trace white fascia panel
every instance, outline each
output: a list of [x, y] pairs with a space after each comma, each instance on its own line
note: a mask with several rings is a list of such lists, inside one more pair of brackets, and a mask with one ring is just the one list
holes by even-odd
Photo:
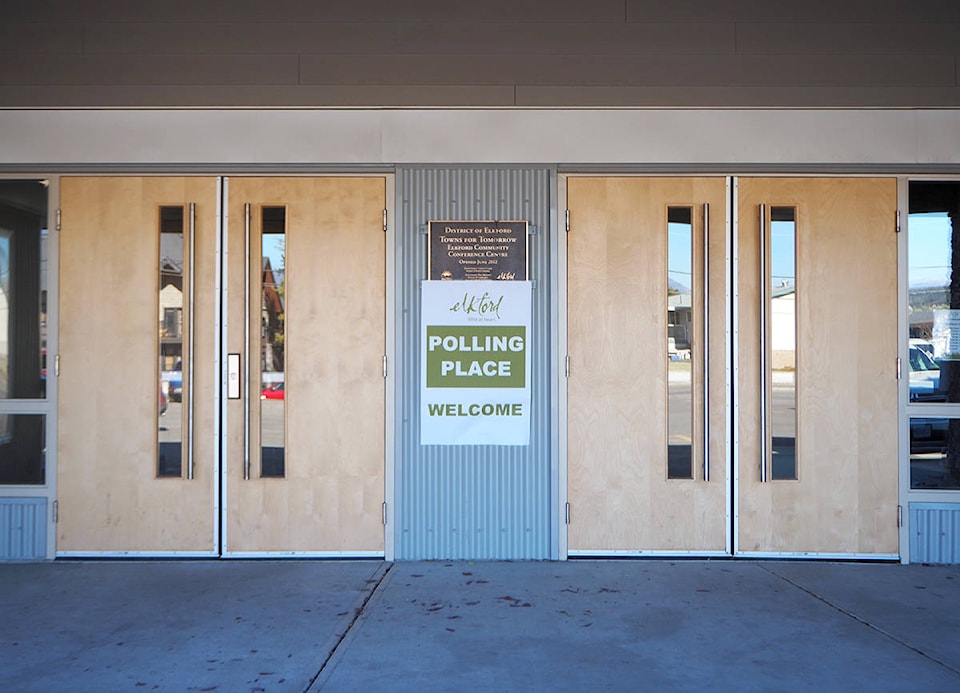
[[950, 164], [960, 160], [960, 110], [954, 110], [626, 109], [151, 109], [47, 110], [0, 110], [0, 165], [59, 164], [207, 165], [408, 164], [528, 164], [532, 163], [684, 165], [709, 164], [831, 165]]
[[960, 116], [958, 111], [951, 110], [947, 111], [915, 111], [917, 143], [917, 157], [924, 162], [939, 164], [957, 164], [960, 160]]
[[381, 117], [379, 111], [228, 110], [19, 110], [0, 112], [0, 139], [3, 143], [0, 163], [163, 164], [273, 164], [277, 163], [308, 164], [318, 162], [359, 163], [380, 162]]

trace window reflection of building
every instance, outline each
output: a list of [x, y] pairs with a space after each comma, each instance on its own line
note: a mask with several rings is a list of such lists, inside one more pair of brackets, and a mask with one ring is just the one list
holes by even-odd
[[284, 368], [283, 320], [284, 308], [284, 300], [282, 288], [283, 276], [283, 270], [273, 268], [269, 258], [265, 256], [262, 260], [262, 305], [261, 309], [262, 333], [262, 369], [264, 373], [283, 372]]
[[183, 211], [182, 207], [164, 208], [161, 212], [160, 256], [159, 327], [161, 371], [170, 371], [177, 370], [177, 364], [183, 361], [183, 319], [184, 289], [183, 280], [184, 260]]
[[794, 370], [796, 365], [796, 290], [792, 283], [773, 288], [771, 296], [771, 337], [772, 367], [774, 371], [789, 370]]
[[672, 343], [668, 342], [668, 349], [671, 354], [675, 354], [685, 358], [689, 358], [693, 335], [691, 293], [684, 286], [684, 291], [673, 293], [668, 289], [668, 338], [672, 338]]

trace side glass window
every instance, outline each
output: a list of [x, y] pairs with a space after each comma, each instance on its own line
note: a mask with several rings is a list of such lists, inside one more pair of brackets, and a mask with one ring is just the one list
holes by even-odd
[[960, 403], [960, 258], [954, 258], [960, 247], [960, 183], [944, 182], [911, 182], [909, 192], [908, 254], [910, 401], [914, 403]]
[[[911, 405], [946, 404], [960, 403], [960, 254], [960, 182], [914, 181], [909, 188], [908, 255], [908, 326], [909, 401]], [[960, 489], [960, 418], [911, 416], [909, 425], [911, 489]]]
[[46, 346], [47, 190], [45, 181], [0, 180], [0, 399], [39, 399], [46, 397]]
[[940, 417], [910, 417], [910, 480], [912, 489], [921, 490], [950, 490], [960, 489], [960, 419], [951, 419]]
[[3, 412], [2, 400], [44, 399], [46, 395], [47, 301], [48, 198], [46, 180], [0, 180], [0, 485], [41, 485], [46, 483], [46, 418], [43, 414]]

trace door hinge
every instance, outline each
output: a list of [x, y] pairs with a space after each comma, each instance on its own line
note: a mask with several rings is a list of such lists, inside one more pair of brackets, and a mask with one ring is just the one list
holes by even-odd
[[895, 229], [895, 233], [901, 233], [901, 210], [898, 209], [896, 212]]
[[897, 356], [896, 361], [896, 378], [899, 382], [902, 376], [902, 365], [901, 358]]
[[898, 504], [897, 509], [897, 528], [902, 527], [902, 506]]
[[569, 525], [571, 517], [571, 509], [570, 504], [568, 501], [565, 505], [565, 524]]
[[61, 211], [58, 207], [56, 214], [56, 230], [59, 231], [61, 230]]
[[384, 355], [382, 361], [383, 377], [386, 378], [388, 377], [388, 359], [386, 355]]
[[385, 207], [383, 210], [383, 230], [385, 233], [388, 229], [388, 211]]
[[54, 365], [55, 377], [59, 377], [60, 373], [60, 355], [56, 354], [54, 357]]
[[570, 210], [566, 208], [565, 213], [565, 228], [566, 232], [570, 232]]
[[54, 500], [52, 504], [52, 515], [54, 524], [58, 523], [59, 518], [58, 505], [58, 501]]
[[387, 503], [383, 501], [382, 506], [382, 523], [385, 527], [387, 524]]
[[570, 358], [568, 354], [565, 358], [565, 377], [568, 378], [570, 377]]

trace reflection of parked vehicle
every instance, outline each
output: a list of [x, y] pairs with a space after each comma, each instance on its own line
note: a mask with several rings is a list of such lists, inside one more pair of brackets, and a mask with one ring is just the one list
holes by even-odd
[[946, 449], [947, 436], [949, 425], [949, 420], [945, 418], [910, 418], [910, 454], [935, 452], [943, 453]]
[[[924, 346], [911, 340], [909, 351], [909, 395], [911, 403], [934, 402], [946, 402], [945, 393], [940, 390], [941, 367]], [[948, 426], [948, 420], [944, 418], [932, 418], [910, 417], [910, 453], [939, 452], [945, 450]]]
[[169, 379], [169, 396], [171, 401], [178, 402], [182, 401], [182, 376]]
[[162, 384], [159, 391], [159, 415], [161, 416], [165, 414], [167, 410], [168, 406], [168, 397], [164, 394]]
[[945, 395], [940, 389], [940, 365], [923, 349], [919, 345], [911, 344], [909, 348], [909, 396], [911, 402], [942, 402], [946, 400]]
[[263, 389], [261, 393], [261, 399], [273, 399], [284, 400], [284, 382], [280, 382]]
[[177, 402], [182, 401], [182, 391], [183, 385], [182, 380], [182, 360], [177, 360], [174, 366], [174, 370], [170, 374], [168, 379], [169, 385], [169, 395], [170, 401]]
[[932, 358], [935, 358], [935, 349], [933, 344], [929, 340], [917, 338], [912, 338], [908, 341], [911, 348], [916, 347]]

